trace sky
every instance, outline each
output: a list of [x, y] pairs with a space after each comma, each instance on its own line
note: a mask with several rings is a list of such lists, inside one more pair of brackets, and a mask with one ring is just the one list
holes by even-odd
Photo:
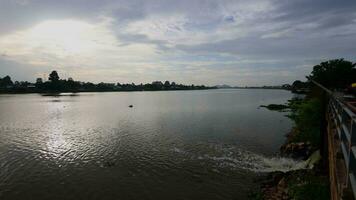
[[277, 85], [292, 82], [297, 79], [303, 80], [311, 71], [313, 66], [328, 59], [343, 58], [354, 62], [356, 57], [356, 1], [352, 0], [196, 0], [31, 0], [0, 0], [0, 78], [8, 74], [15, 80], [24, 80], [34, 82], [37, 77], [47, 78], [50, 71], [57, 70], [61, 78], [71, 77], [75, 80], [96, 82], [145, 83], [157, 80], [168, 80], [188, 84], [203, 84], [208, 85], [227, 84], [241, 86]]

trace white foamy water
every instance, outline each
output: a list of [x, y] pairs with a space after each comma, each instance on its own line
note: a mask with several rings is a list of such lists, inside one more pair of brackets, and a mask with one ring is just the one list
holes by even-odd
[[[206, 160], [211, 161], [220, 167], [230, 167], [247, 170], [255, 172], [267, 172], [280, 171], [284, 172], [306, 168], [307, 164], [306, 161], [296, 160], [290, 158], [282, 157], [268, 157], [243, 150], [238, 149], [237, 151], [225, 151], [225, 155], [221, 155], [218, 151], [216, 156], [209, 154], [202, 154], [204, 155], [193, 154], [181, 149], [174, 147], [173, 151], [180, 154], [187, 156], [191, 159]], [[231, 150], [231, 147], [227, 148]]]

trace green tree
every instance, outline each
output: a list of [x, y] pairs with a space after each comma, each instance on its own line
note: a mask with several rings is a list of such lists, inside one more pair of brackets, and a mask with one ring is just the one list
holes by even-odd
[[57, 72], [58, 71], [52, 71], [49, 76], [49, 81], [53, 82], [57, 82], [59, 80], [59, 76]]
[[170, 82], [169, 81], [165, 81], [164, 85], [167, 89], [168, 88], [170, 87]]
[[35, 84], [36, 88], [38, 88], [38, 89], [42, 88], [43, 84], [43, 79], [41, 78], [37, 78]]
[[307, 79], [316, 81], [325, 86], [331, 88], [343, 88], [349, 86], [351, 83], [356, 82], [356, 67], [355, 69], [356, 64], [349, 61], [347, 61], [343, 59], [333, 59], [335, 60], [331, 60], [324, 62], [323, 62], [318, 65], [314, 66], [310, 76], [307, 76]]
[[13, 85], [13, 83], [10, 76], [5, 76], [1, 81], [1, 83], [0, 81], [1, 86], [5, 87], [8, 86]]
[[42, 84], [43, 82], [42, 78], [37, 78], [36, 80], [36, 84]]

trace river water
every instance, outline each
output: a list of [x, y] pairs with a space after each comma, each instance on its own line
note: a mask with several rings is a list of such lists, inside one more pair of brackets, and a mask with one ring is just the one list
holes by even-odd
[[0, 95], [0, 199], [71, 199], [75, 200], [106, 199], [130, 199], [134, 200], [153, 199], [246, 199], [250, 189], [255, 187], [254, 178], [261, 172], [277, 170], [287, 170], [294, 167], [296, 163], [292, 160], [274, 157], [276, 153], [285, 139], [284, 135], [290, 130], [292, 123], [283, 113], [270, 111], [264, 108], [259, 108], [260, 104], [284, 103], [293, 96], [290, 92], [282, 90], [240, 89], [218, 90], [182, 91], [94, 93], [64, 94], [57, 96], [42, 96], [38, 94]]

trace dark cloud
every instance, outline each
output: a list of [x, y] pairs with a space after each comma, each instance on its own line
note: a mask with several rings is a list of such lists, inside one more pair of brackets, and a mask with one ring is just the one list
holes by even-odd
[[105, 9], [112, 2], [107, 0], [96, 1], [92, 0], [78, 0], [74, 1], [70, 0], [63, 0], [59, 1], [55, 0], [29, 0], [25, 1], [7, 0], [0, 0], [0, 35], [16, 30], [19, 30], [33, 26], [33, 25], [45, 20], [58, 19], [88, 19], [93, 20], [100, 16], [105, 10]]
[[[206, 43], [193, 46], [189, 45], [177, 45], [178, 48], [188, 52], [212, 52], [225, 53], [257, 59], [288, 59], [292, 58], [299, 59], [306, 59], [312, 57], [323, 58], [347, 57], [352, 59], [356, 52], [356, 47], [353, 45], [356, 41], [356, 1], [312, 1], [304, 0], [300, 1], [273, 1], [274, 8], [272, 14], [268, 14], [264, 17], [257, 17], [244, 22], [255, 28], [245, 28], [253, 30], [244, 37], [215, 43]], [[272, 37], [263, 37], [267, 35], [275, 35]], [[285, 31], [285, 34], [279, 33]]]
[[269, 58], [278, 59], [297, 58], [301, 59], [305, 58], [325, 56], [331, 58], [341, 56], [352, 57], [356, 53], [356, 48], [348, 43], [355, 38], [351, 37], [345, 38], [345, 37], [330, 39], [329, 37], [309, 38], [297, 37], [278, 39], [269, 38], [265, 39], [254, 37], [247, 37], [240, 39], [223, 41], [214, 44], [208, 43], [200, 45], [191, 46], [187, 45], [179, 45], [177, 48], [190, 52], [198, 53], [199, 52], [213, 52], [233, 54], [237, 56], [242, 56], [257, 59], [264, 59]]
[[[165, 73], [169, 76], [178, 71], [187, 79], [195, 73], [208, 73], [203, 77], [214, 76], [214, 72], [219, 72], [219, 79], [224, 77], [232, 82], [233, 76], [243, 69], [247, 69], [251, 72], [261, 71], [266, 68], [275, 70], [276, 74], [267, 76], [263, 81], [267, 83], [276, 80], [284, 81], [295, 76], [287, 75], [278, 80], [278, 71], [289, 70], [293, 74], [303, 77], [303, 73], [307, 72], [310, 68], [299, 68], [298, 66], [310, 66], [322, 60], [342, 57], [353, 60], [356, 53], [356, 5], [355, 0], [300, 0], [296, 1], [274, 0], [257, 0], [245, 1], [227, 0], [221, 1], [209, 0], [76, 0], [0, 0], [0, 37], [12, 32], [29, 28], [45, 20], [58, 19], [76, 19], [94, 23], [99, 22], [106, 17], [112, 20], [110, 28], [120, 42], [120, 46], [127, 46], [131, 44], [147, 44], [154, 45], [161, 56], [157, 63], [164, 62], [166, 66], [173, 65]], [[9, 66], [23, 71], [30, 70], [31, 66], [26, 69], [25, 64], [16, 67], [14, 62], [4, 62], [8, 55], [2, 55], [0, 62], [1, 71], [10, 72], [16, 74]], [[127, 29], [135, 22], [143, 22], [134, 32]], [[224, 69], [228, 73], [221, 73]]]

